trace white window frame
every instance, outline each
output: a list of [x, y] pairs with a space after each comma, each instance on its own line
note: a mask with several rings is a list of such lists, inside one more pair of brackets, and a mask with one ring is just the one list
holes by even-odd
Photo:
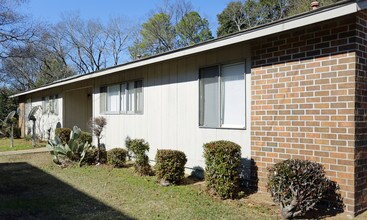
[[119, 86], [116, 84], [114, 85], [110, 85], [106, 87], [107, 91], [106, 89], [106, 103], [105, 110], [106, 108], [106, 113], [111, 114], [118, 114], [121, 108], [121, 85], [118, 91], [118, 98], [119, 96], [118, 104], [118, 108], [117, 106], [118, 110], [116, 111], [111, 111], [109, 108], [109, 98], [108, 94], [110, 93], [110, 88], [114, 86]]
[[[128, 115], [142, 115], [144, 112], [144, 83], [143, 79], [138, 79], [136, 80], [126, 81], [119, 84], [114, 84], [108, 85], [104, 87], [106, 87], [105, 108], [105, 112], [101, 112], [101, 113], [109, 115], [117, 114]], [[108, 111], [108, 93], [109, 87], [113, 86], [117, 86], [118, 85], [119, 87], [119, 110], [117, 111]], [[141, 82], [141, 96], [143, 100], [142, 102], [141, 111], [138, 111], [137, 95], [136, 88], [137, 82]], [[133, 110], [129, 110], [130, 101], [129, 100], [129, 85], [131, 85], [131, 82], [134, 86], [134, 91], [133, 96], [134, 108]], [[125, 87], [125, 106], [123, 106], [122, 101], [122, 96], [123, 92], [122, 91], [124, 85]], [[125, 109], [122, 108], [125, 107]]]
[[[246, 91], [247, 93], [246, 78], [247, 67], [245, 61], [240, 62], [225, 64], [221, 64], [200, 68], [199, 73], [199, 115], [198, 113], [199, 121], [198, 119], [199, 124], [199, 128], [203, 128], [224, 129], [236, 129], [245, 130], [246, 128], [247, 118], [247, 105], [246, 107], [247, 98]], [[243, 65], [244, 67], [244, 77], [243, 81], [245, 92], [244, 96], [244, 100], [240, 101], [243, 102], [244, 114], [245, 114], [244, 118], [243, 125], [227, 125], [223, 124], [223, 109], [224, 107], [222, 94], [222, 67], [228, 66], [232, 66], [235, 65]], [[219, 92], [219, 99], [218, 101], [219, 105], [219, 109], [217, 109], [218, 113], [219, 121], [219, 125], [217, 126], [208, 126], [201, 124], [203, 115], [204, 113], [202, 107], [201, 89], [202, 91], [201, 85], [202, 87], [201, 80], [201, 71], [204, 69], [210, 68], [214, 68], [215, 67], [219, 68], [218, 69], [218, 80], [217, 85]]]
[[58, 114], [58, 100], [59, 96], [56, 94], [57, 95], [46, 96], [42, 97], [42, 104], [43, 114], [44, 114], [48, 113], [48, 109], [49, 109], [51, 114], [59, 115]]

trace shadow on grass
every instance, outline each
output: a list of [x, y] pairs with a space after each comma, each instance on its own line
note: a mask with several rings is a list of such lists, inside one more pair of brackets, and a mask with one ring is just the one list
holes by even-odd
[[115, 219], [134, 219], [126, 215], [81, 192], [69, 185], [61, 181], [49, 174], [27, 163], [2, 163], [0, 166], [0, 219], [88, 219], [92, 218]]

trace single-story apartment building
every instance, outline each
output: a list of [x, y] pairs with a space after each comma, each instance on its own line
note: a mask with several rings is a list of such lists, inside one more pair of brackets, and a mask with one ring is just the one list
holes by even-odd
[[19, 98], [21, 113], [20, 123], [23, 135], [29, 134], [33, 125], [27, 118], [32, 108], [38, 108], [32, 112], [36, 119], [35, 124], [37, 136], [44, 139], [53, 138], [55, 127], [71, 127], [76, 125], [87, 131], [87, 122], [91, 117], [106, 116], [107, 124], [102, 140], [108, 148], [123, 147], [126, 136], [145, 139], [152, 146], [148, 156], [153, 159], [157, 149], [176, 149], [185, 152], [188, 158], [187, 167], [204, 167], [202, 144], [207, 142], [224, 139], [242, 145], [242, 157], [254, 161], [256, 172], [258, 183], [259, 190], [266, 191], [267, 168], [277, 162], [289, 158], [307, 159], [324, 164], [328, 176], [340, 185], [346, 212], [356, 215], [367, 209], [367, 13], [367, 0], [346, 0], [333, 5], [227, 36], [184, 48], [131, 62], [87, 74], [58, 81], [43, 87], [13, 95]]

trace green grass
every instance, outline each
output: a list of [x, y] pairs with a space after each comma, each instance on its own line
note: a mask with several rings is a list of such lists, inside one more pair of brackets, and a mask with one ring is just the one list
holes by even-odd
[[154, 177], [142, 177], [135, 174], [132, 167], [119, 169], [108, 166], [71, 167], [62, 169], [52, 164], [50, 155], [46, 153], [34, 154], [6, 156], [0, 157], [0, 219], [5, 218], [41, 218], [51, 219], [55, 218], [62, 219], [147, 219], [275, 219], [274, 212], [259, 205], [247, 204], [246, 200], [224, 201], [210, 197], [205, 191], [203, 182], [195, 182], [186, 180], [184, 185], [164, 187], [158, 185]]
[[[10, 146], [10, 139], [8, 138], [0, 138], [0, 152], [7, 151], [15, 151], [20, 150], [33, 149], [32, 145], [32, 141], [30, 140], [28, 141], [24, 139], [14, 139], [14, 144], [12, 148]], [[40, 146], [42, 145], [38, 145], [36, 146]]]

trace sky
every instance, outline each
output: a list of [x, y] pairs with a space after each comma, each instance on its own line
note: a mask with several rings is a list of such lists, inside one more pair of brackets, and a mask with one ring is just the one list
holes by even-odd
[[[127, 19], [129, 22], [140, 23], [148, 18], [150, 13], [159, 6], [163, 5], [164, 0], [29, 0], [22, 6], [21, 10], [28, 15], [40, 21], [44, 21], [52, 24], [60, 21], [62, 15], [75, 12], [79, 13], [82, 18], [87, 19], [98, 19], [105, 23], [111, 17], [120, 16]], [[218, 26], [217, 22], [216, 15], [222, 11], [230, 0], [190, 0], [197, 11], [209, 21], [213, 34], [215, 34]]]

